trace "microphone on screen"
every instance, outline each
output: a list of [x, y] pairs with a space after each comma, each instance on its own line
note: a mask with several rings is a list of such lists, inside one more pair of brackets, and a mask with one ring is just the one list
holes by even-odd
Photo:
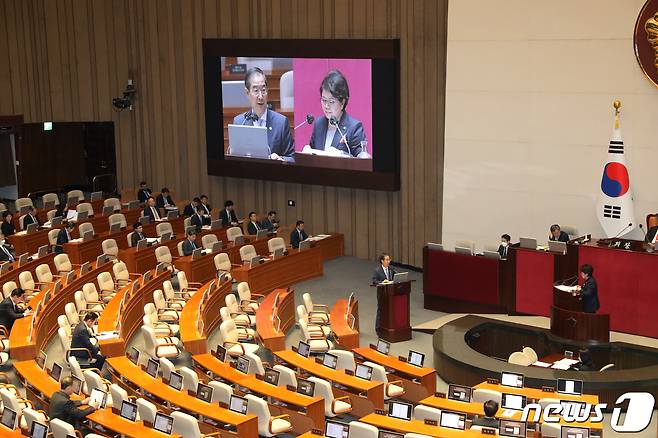
[[339, 123], [336, 117], [334, 116], [330, 116], [332, 117], [328, 120], [331, 125], [336, 127], [338, 131], [341, 136], [342, 140], [347, 147], [350, 155], [352, 155], [351, 147], [350, 146], [345, 135], [340, 128]]
[[307, 114], [305, 120], [298, 124], [298, 125], [294, 127], [294, 130], [296, 130], [306, 124], [310, 125], [313, 124], [313, 123], [315, 119], [313, 115], [311, 114]]
[[245, 118], [241, 125], [244, 125], [247, 121], [251, 121], [254, 122], [258, 120], [258, 116], [252, 111], [250, 110], [245, 114]]

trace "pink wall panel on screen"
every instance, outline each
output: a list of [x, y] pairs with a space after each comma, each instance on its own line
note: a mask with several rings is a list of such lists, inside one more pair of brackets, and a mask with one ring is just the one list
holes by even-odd
[[[374, 143], [372, 133], [372, 98], [371, 59], [321, 59], [293, 58], [294, 82], [294, 126], [302, 122], [309, 113], [317, 117], [323, 116], [320, 100], [320, 85], [327, 72], [333, 69], [339, 69], [347, 79], [350, 93], [350, 99], [346, 111], [353, 117], [362, 122], [366, 133], [368, 144], [368, 152], [372, 154]], [[300, 151], [308, 144], [312, 133], [312, 125], [304, 125], [295, 132], [295, 150]]]

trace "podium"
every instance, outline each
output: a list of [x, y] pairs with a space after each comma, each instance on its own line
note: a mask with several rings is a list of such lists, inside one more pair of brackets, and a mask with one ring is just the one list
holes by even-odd
[[377, 292], [378, 308], [376, 332], [380, 338], [390, 342], [399, 342], [411, 339], [410, 314], [410, 301], [411, 281], [404, 281], [404, 282], [384, 284], [377, 285]]
[[551, 322], [550, 329], [551, 333], [559, 337], [576, 341], [582, 341], [609, 342], [610, 324], [610, 316], [607, 314], [595, 314], [582, 312], [582, 302], [579, 295], [573, 296], [571, 292], [563, 291], [554, 286], [553, 293], [553, 304], [551, 308]]

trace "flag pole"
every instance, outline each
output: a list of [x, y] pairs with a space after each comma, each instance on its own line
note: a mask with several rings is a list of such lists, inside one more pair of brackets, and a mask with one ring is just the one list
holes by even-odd
[[617, 99], [613, 102], [613, 106], [615, 110], [615, 129], [619, 129], [620, 127], [620, 122], [619, 117], [621, 105], [621, 101]]

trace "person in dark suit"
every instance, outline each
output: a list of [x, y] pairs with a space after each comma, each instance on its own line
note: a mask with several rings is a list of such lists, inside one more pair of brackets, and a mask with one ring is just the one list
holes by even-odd
[[8, 236], [15, 234], [15, 227], [12, 222], [13, 216], [9, 210], [2, 211], [2, 223], [0, 227], [0, 231], [1, 231], [3, 235]]
[[76, 430], [86, 431], [86, 427], [81, 429], [80, 421], [96, 410], [96, 406], [88, 406], [81, 410], [80, 405], [88, 405], [90, 402], [89, 396], [83, 400], [71, 400], [71, 396], [74, 394], [73, 381], [72, 376], [66, 376], [61, 379], [61, 390], [54, 393], [50, 399], [48, 414], [50, 419], [56, 418], [69, 424], [73, 425]]
[[15, 255], [12, 251], [8, 245], [8, 243], [5, 239], [4, 234], [0, 233], [0, 262], [13, 262], [16, 260]]
[[204, 209], [205, 212], [204, 215], [210, 216], [212, 209], [211, 205], [207, 202], [209, 201], [207, 195], [202, 194], [199, 198], [200, 200], [200, 204]]
[[569, 241], [569, 236], [566, 232], [562, 231], [561, 230], [559, 224], [555, 224], [550, 226], [550, 233], [549, 240], [554, 241], [565, 242], [565, 243]]
[[197, 232], [201, 232], [202, 228], [204, 224], [204, 219], [203, 215], [204, 209], [199, 204], [196, 208], [196, 213], [192, 216], [191, 217], [191, 225], [195, 226]]
[[195, 197], [190, 204], [186, 205], [184, 209], [183, 215], [187, 217], [191, 217], [195, 215], [197, 211], [197, 208], [201, 202], [199, 197]]
[[650, 228], [649, 228], [645, 237], [645, 242], [649, 244], [651, 247], [655, 249], [657, 237], [658, 235], [658, 226], [654, 226]]
[[200, 247], [195, 243], [197, 233], [194, 231], [190, 231], [187, 233], [187, 237], [186, 239], [183, 243], [182, 248], [184, 256], [190, 256], [193, 252], [196, 249]]
[[273, 210], [272, 210], [267, 213], [267, 218], [262, 221], [262, 227], [266, 229], [271, 232], [273, 232], [277, 230], [279, 226], [279, 221], [277, 217], [277, 212]]
[[268, 144], [270, 151], [269, 159], [294, 162], [294, 139], [290, 127], [290, 123], [287, 117], [268, 108], [268, 96], [267, 79], [264, 73], [260, 68], [253, 67], [248, 69], [245, 75], [245, 91], [251, 107], [247, 112], [239, 114], [234, 119], [232, 123], [238, 125], [267, 127], [267, 132]]
[[485, 427], [490, 428], [499, 429], [499, 421], [495, 417], [496, 414], [499, 408], [499, 404], [493, 400], [489, 400], [484, 403], [484, 417], [476, 415], [472, 421], [472, 425]]
[[238, 226], [238, 219], [234, 210], [234, 204], [232, 200], [227, 200], [224, 205], [224, 209], [220, 212], [220, 218], [222, 222], [222, 227]]
[[372, 284], [378, 284], [382, 282], [387, 280], [392, 282], [395, 272], [394, 268], [390, 267], [391, 258], [389, 254], [384, 253], [379, 256], [379, 265], [375, 270], [372, 277]]
[[149, 217], [151, 223], [152, 222], [159, 221], [161, 218], [160, 214], [159, 209], [156, 205], [156, 200], [151, 196], [147, 201], [147, 205], [144, 210], [143, 213], [144, 216]]
[[65, 227], [61, 228], [57, 236], [56, 244], [54, 247], [54, 253], [59, 254], [64, 253], [63, 244], [68, 243], [72, 238], [71, 233], [75, 226], [74, 222], [68, 222]]
[[315, 120], [312, 135], [309, 142], [310, 148], [321, 150], [337, 150], [346, 155], [356, 157], [363, 152], [368, 153], [363, 149], [362, 142], [366, 142], [366, 135], [362, 123], [348, 114], [346, 110], [349, 99], [349, 89], [346, 78], [339, 70], [331, 70], [325, 77], [320, 85], [321, 103], [324, 115]]
[[82, 321], [77, 324], [73, 331], [71, 341], [71, 350], [70, 354], [80, 359], [89, 360], [89, 355], [84, 351], [77, 351], [73, 349], [87, 349], [91, 355], [92, 361], [84, 364], [90, 367], [99, 368], [97, 369], [102, 370], [106, 358], [101, 354], [98, 346], [92, 344], [91, 340], [92, 336], [91, 331], [98, 318], [98, 314], [94, 312], [87, 312]]
[[304, 230], [305, 225], [303, 220], [297, 220], [295, 229], [291, 232], [290, 239], [290, 243], [293, 248], [299, 248], [299, 244], [303, 241], [307, 239], [309, 236]]
[[579, 362], [576, 363], [570, 366], [569, 370], [582, 371], [597, 371], [593, 361], [592, 355], [589, 349], [585, 348], [581, 348], [579, 351]]
[[249, 222], [247, 228], [248, 234], [252, 235], [256, 235], [258, 231], [265, 229], [258, 221], [258, 217], [256, 213], [257, 212], [250, 212], [249, 215]]
[[583, 312], [588, 313], [596, 313], [600, 306], [596, 281], [593, 277], [593, 267], [588, 264], [583, 264], [581, 267], [581, 277], [584, 281], [582, 286], [579, 286], [580, 295], [582, 300]]
[[164, 208], [171, 208], [176, 206], [172, 199], [168, 188], [164, 187], [161, 191], [161, 193], [157, 196], [156, 201], [156, 206], [161, 209]]
[[20, 288], [16, 288], [11, 292], [9, 297], [0, 302], [0, 325], [4, 326], [9, 334], [10, 333], [15, 321], [31, 314], [31, 310], [26, 310], [18, 305], [24, 302], [24, 291]]
[[24, 215], [23, 222], [23, 229], [27, 229], [28, 225], [35, 223], [38, 225], [40, 225], [36, 216], [35, 211], [33, 206], [28, 207], [28, 212]]
[[147, 185], [146, 181], [142, 181], [141, 180], [139, 189], [137, 193], [137, 199], [138, 199], [140, 203], [145, 203], [152, 195], [152, 191], [151, 189], [147, 187]]
[[133, 225], [133, 229], [134, 231], [131, 236], [131, 247], [136, 247], [138, 242], [146, 238], [146, 236], [143, 232], [143, 225], [138, 222]]
[[501, 244], [499, 245], [498, 252], [500, 256], [502, 259], [506, 259], [508, 255], [510, 241], [512, 237], [508, 234], [504, 234], [502, 235], [501, 236]]

